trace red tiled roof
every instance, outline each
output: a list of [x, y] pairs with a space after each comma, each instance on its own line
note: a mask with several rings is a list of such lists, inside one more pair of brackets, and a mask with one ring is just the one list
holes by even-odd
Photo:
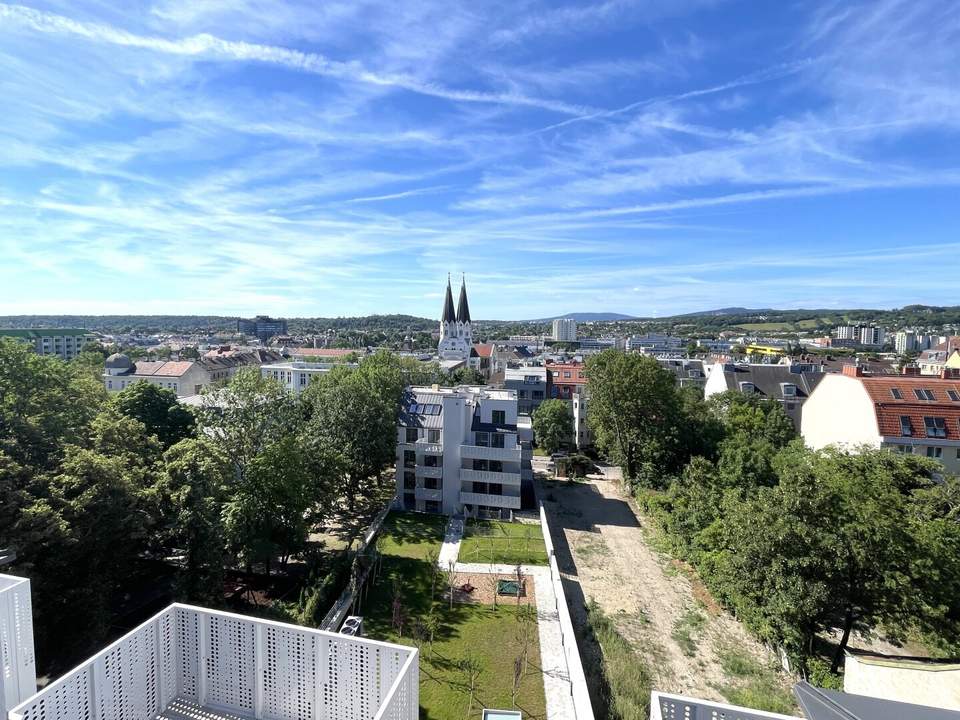
[[140, 361], [135, 364], [134, 374], [148, 376], [179, 377], [189, 371], [194, 364], [194, 361]]
[[[925, 376], [891, 376], [887, 377], [859, 377], [874, 404], [880, 434], [884, 436], [901, 436], [900, 416], [910, 417], [913, 438], [927, 438], [924, 417], [944, 418], [947, 438], [929, 438], [935, 439], [960, 440], [960, 402], [951, 400], [946, 391], [951, 390], [960, 395], [960, 380]], [[919, 400], [915, 393], [916, 389], [928, 390], [933, 394], [934, 400]], [[892, 392], [896, 388], [903, 399], [896, 399]]]
[[290, 351], [293, 356], [316, 357], [343, 357], [355, 353], [361, 352], [353, 349], [333, 348], [294, 348]]
[[493, 351], [495, 346], [492, 344], [474, 344], [473, 349], [479, 357], [491, 357]]

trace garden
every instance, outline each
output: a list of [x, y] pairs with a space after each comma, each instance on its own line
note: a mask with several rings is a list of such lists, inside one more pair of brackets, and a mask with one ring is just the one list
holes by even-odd
[[469, 563], [483, 563], [513, 565], [546, 565], [548, 561], [541, 527], [536, 524], [472, 519], [467, 521], [459, 555], [460, 562]]

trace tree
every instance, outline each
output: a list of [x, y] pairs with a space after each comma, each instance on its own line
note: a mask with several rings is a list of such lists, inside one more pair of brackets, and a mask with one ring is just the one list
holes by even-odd
[[466, 716], [468, 718], [471, 716], [476, 694], [478, 681], [483, 670], [483, 665], [480, 659], [470, 654], [458, 662], [458, 666], [464, 676], [465, 682], [469, 691], [469, 704]]
[[465, 366], [451, 372], [449, 376], [449, 384], [456, 385], [482, 385], [486, 384], [485, 378], [476, 368]]
[[571, 409], [567, 402], [557, 399], [545, 400], [535, 411], [532, 420], [532, 425], [537, 445], [549, 453], [555, 453], [563, 443], [568, 442], [573, 438], [573, 421]]
[[626, 480], [636, 480], [643, 463], [655, 464], [662, 473], [671, 473], [681, 459], [677, 456], [681, 404], [675, 388], [675, 376], [650, 357], [613, 350], [606, 350], [590, 358], [585, 365], [591, 401], [588, 410], [588, 422], [595, 435], [597, 446], [622, 466]]
[[165, 449], [194, 434], [195, 419], [191, 411], [179, 402], [174, 392], [144, 381], [131, 384], [112, 397], [111, 403], [120, 413], [143, 423], [149, 432], [156, 436]]

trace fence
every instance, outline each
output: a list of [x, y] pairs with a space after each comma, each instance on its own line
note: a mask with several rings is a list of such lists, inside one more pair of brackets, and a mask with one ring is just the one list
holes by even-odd
[[555, 551], [544, 506], [540, 501], [539, 509], [542, 532], [548, 557], [550, 580], [553, 586], [561, 632], [561, 637], [568, 670], [570, 690], [577, 720], [593, 720], [594, 716], [588, 689], [569, 610], [567, 606], [560, 573], [555, 555]]
[[416, 720], [418, 713], [418, 652], [411, 648], [175, 603], [9, 712], [9, 720], [151, 720], [169, 708], [189, 717], [211, 717], [205, 710], [278, 720]]
[[801, 720], [795, 716], [791, 716], [736, 706], [677, 695], [671, 695], [655, 691], [651, 692], [650, 720], [735, 720]]
[[36, 692], [36, 677], [30, 587], [28, 579], [7, 575], [0, 575], [0, 712], [5, 712]]

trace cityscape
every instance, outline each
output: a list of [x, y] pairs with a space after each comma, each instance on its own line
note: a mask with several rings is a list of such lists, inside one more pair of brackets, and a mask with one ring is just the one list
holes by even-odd
[[0, 248], [0, 718], [21, 720], [960, 720], [960, 308], [941, 279], [959, 271], [960, 9], [947, 0], [825, 0], [791, 5], [722, 0], [481, 3], [144, 0], [124, 7], [86, 0], [0, 4]]

